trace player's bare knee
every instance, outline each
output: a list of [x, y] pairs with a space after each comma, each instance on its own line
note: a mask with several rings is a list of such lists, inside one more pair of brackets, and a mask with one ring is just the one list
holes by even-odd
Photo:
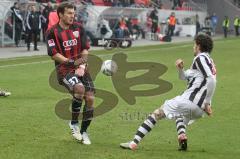
[[74, 87], [73, 92], [75, 93], [73, 93], [75, 98], [79, 99], [83, 99], [84, 94], [85, 90], [84, 86], [81, 84], [76, 84]]
[[87, 102], [88, 107], [93, 107], [94, 99], [95, 98], [93, 93], [86, 93], [84, 99], [85, 97], [86, 104]]
[[165, 117], [165, 115], [162, 109], [160, 108], [158, 109], [157, 109], [152, 113], [157, 121], [158, 120], [159, 120]]

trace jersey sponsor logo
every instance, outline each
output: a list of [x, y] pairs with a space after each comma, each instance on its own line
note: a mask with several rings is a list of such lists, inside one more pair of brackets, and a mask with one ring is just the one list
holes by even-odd
[[79, 36], [79, 31], [74, 31], [73, 34], [75, 38], [78, 38]]
[[53, 39], [49, 39], [51, 40], [48, 40], [48, 44], [50, 48], [51, 47], [55, 46], [55, 43]]
[[65, 48], [69, 47], [78, 45], [77, 44], [77, 40], [76, 39], [72, 39], [72, 40], [65, 41], [64, 40], [63, 45]]
[[66, 51], [71, 50], [71, 47], [69, 47], [67, 48], [63, 49]]

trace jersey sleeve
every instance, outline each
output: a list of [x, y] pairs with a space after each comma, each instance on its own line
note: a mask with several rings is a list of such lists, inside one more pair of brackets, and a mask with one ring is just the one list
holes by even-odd
[[47, 47], [48, 54], [49, 56], [53, 56], [57, 54], [58, 52], [59, 54], [59, 51], [56, 45], [56, 38], [54, 34], [53, 30], [49, 30], [46, 35]]
[[207, 92], [205, 100], [205, 102], [210, 104], [215, 91], [216, 85], [216, 80], [213, 76], [209, 76], [207, 79]]
[[198, 70], [202, 73], [204, 77], [208, 77], [213, 75], [212, 69], [212, 65], [208, 60], [206, 57], [202, 56], [198, 56], [195, 60], [195, 63]]

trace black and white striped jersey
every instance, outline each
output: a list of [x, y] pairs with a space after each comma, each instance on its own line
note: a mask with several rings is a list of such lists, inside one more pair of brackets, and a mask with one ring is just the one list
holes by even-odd
[[188, 81], [188, 85], [187, 88], [181, 96], [185, 99], [187, 99], [198, 105], [199, 107], [203, 108], [205, 102], [210, 103], [212, 97], [215, 90], [216, 80], [216, 68], [214, 63], [208, 53], [199, 53], [194, 59], [192, 65], [190, 69], [182, 72], [183, 73], [183, 77]]

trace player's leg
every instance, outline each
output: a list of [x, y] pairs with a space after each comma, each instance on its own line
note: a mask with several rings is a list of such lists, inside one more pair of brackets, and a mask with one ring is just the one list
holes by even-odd
[[184, 121], [184, 117], [180, 117], [176, 119], [176, 125], [178, 137], [179, 146], [179, 150], [186, 151], [187, 149], [187, 142], [186, 129], [186, 125]]
[[81, 127], [80, 133], [82, 134], [83, 140], [83, 144], [90, 145], [91, 143], [91, 142], [87, 133], [87, 130], [90, 125], [93, 118], [94, 108], [94, 92], [90, 91], [89, 91], [85, 93], [85, 105], [83, 111], [83, 117]]
[[72, 115], [71, 124], [78, 124], [78, 119], [80, 112], [82, 104], [82, 102], [84, 94], [85, 89], [83, 85], [80, 83], [75, 85], [74, 85], [73, 89], [73, 93], [72, 108]]
[[178, 96], [170, 100], [166, 100], [162, 107], [154, 111], [153, 114], [150, 115], [147, 120], [144, 121], [144, 122], [139, 128], [135, 136], [134, 135], [134, 140], [128, 143], [123, 143], [120, 145], [122, 148], [131, 149], [133, 150], [136, 149], [137, 145], [147, 133], [151, 131], [151, 130], [155, 125], [157, 121], [163, 118], [174, 119], [177, 117], [181, 116], [181, 114], [187, 114], [186, 111], [189, 110], [184, 107], [182, 107], [182, 103], [181, 105], [182, 99]]
[[189, 125], [193, 123], [196, 119], [201, 118], [203, 114], [203, 110], [199, 107], [193, 103], [187, 100], [181, 99], [183, 100], [177, 100], [178, 107], [177, 108], [177, 112], [178, 110], [181, 114], [176, 118], [176, 125], [178, 137], [179, 146], [179, 150], [182, 151], [186, 151], [187, 149], [187, 142], [186, 129], [187, 125]]
[[83, 85], [81, 84], [76, 84], [75, 86], [74, 84], [73, 91], [72, 110], [72, 118], [69, 124], [69, 126], [72, 132], [73, 137], [77, 140], [80, 141], [82, 141], [82, 135], [80, 133], [80, 129], [78, 123], [78, 118], [80, 113], [83, 97], [84, 93], [84, 89], [85, 89]]
[[150, 132], [155, 125], [158, 120], [165, 118], [165, 116], [164, 111], [160, 108], [158, 109], [157, 109], [150, 115], [148, 117], [138, 129], [134, 137], [133, 141], [132, 141], [125, 143], [121, 143], [120, 146], [121, 148], [135, 150], [140, 142], [145, 136], [146, 134]]
[[81, 79], [82, 82], [85, 88], [85, 96], [84, 94], [85, 105], [83, 111], [83, 117], [81, 126], [81, 130], [80, 131], [82, 135], [83, 139], [83, 144], [90, 145], [91, 143], [91, 142], [87, 133], [87, 130], [90, 125], [93, 118], [94, 108], [94, 98], [95, 90], [93, 82], [91, 77], [89, 73], [86, 73]]
[[78, 125], [78, 119], [80, 112], [83, 98], [85, 90], [84, 86], [83, 85], [76, 75], [72, 74], [68, 74], [63, 80], [63, 85], [71, 92], [73, 97], [72, 104], [72, 117], [70, 123], [69, 121], [69, 126], [72, 132], [73, 137], [77, 140], [80, 141], [82, 140], [82, 137], [80, 133], [80, 129]]

